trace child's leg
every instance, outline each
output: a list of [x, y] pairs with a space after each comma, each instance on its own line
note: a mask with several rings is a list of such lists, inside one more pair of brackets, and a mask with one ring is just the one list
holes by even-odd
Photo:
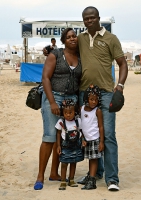
[[96, 159], [93, 159], [89, 160], [89, 175], [84, 187], [80, 189], [87, 190], [96, 189], [96, 182], [95, 177], [97, 170], [98, 164], [98, 160]]
[[68, 163], [61, 163], [61, 183], [59, 189], [60, 190], [66, 190], [66, 176]]
[[66, 176], [68, 163], [61, 163], [61, 181], [66, 181]]
[[72, 187], [78, 187], [78, 185], [74, 182], [74, 178], [76, 169], [76, 163], [70, 163], [70, 168], [69, 177], [69, 181], [68, 185]]
[[98, 159], [93, 159], [89, 160], [89, 172], [91, 177], [95, 177], [97, 171], [98, 165]]
[[76, 163], [70, 163], [70, 170], [69, 175], [69, 179], [72, 179], [70, 180], [74, 179], [76, 168]]

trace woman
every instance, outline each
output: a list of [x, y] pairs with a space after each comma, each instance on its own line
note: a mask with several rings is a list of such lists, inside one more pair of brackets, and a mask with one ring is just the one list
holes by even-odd
[[81, 76], [81, 65], [79, 57], [77, 53], [77, 38], [76, 34], [72, 28], [68, 28], [63, 31], [61, 36], [61, 40], [65, 47], [64, 49], [54, 49], [48, 56], [45, 63], [43, 71], [42, 80], [44, 90], [42, 98], [42, 109], [41, 109], [43, 121], [43, 125], [44, 131], [42, 141], [40, 148], [39, 165], [39, 171], [36, 182], [34, 186], [34, 190], [40, 190], [43, 188], [44, 178], [44, 174], [48, 161], [53, 149], [52, 165], [49, 180], [56, 180], [60, 182], [61, 178], [58, 174], [59, 160], [57, 153], [56, 136], [56, 132], [55, 125], [59, 119], [60, 113], [60, 108], [64, 99], [73, 99], [76, 103], [77, 99], [77, 94], [80, 80]]

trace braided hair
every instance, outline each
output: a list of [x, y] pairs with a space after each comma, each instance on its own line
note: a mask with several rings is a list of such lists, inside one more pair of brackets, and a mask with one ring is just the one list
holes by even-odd
[[95, 95], [97, 95], [98, 99], [98, 103], [97, 107], [99, 107], [100, 109], [101, 105], [101, 93], [99, 87], [96, 85], [92, 85], [92, 84], [85, 90], [83, 99], [84, 103], [84, 105], [88, 105], [88, 99], [90, 95], [90, 94]]
[[75, 116], [79, 115], [78, 114], [78, 104], [77, 106], [76, 101], [75, 103], [73, 99], [66, 99], [64, 100], [63, 100], [61, 108], [61, 116], [63, 116], [63, 109], [68, 107], [72, 107], [70, 106], [74, 107], [75, 112]]

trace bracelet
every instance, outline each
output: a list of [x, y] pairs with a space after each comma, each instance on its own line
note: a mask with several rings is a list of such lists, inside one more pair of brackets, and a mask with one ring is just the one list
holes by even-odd
[[124, 85], [120, 83], [117, 84], [117, 85], [122, 87], [124, 90]]

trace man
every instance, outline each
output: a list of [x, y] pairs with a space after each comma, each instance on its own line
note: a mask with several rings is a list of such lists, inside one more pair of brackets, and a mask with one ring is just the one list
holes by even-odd
[[48, 53], [49, 54], [53, 49], [57, 49], [56, 41], [55, 38], [51, 38], [51, 41], [52, 45], [49, 45], [44, 48], [43, 51], [44, 53], [44, 49], [46, 49]]
[[[104, 27], [100, 27], [100, 22], [99, 11], [94, 7], [90, 6], [85, 8], [82, 14], [83, 20], [85, 25], [88, 29], [83, 33], [79, 34], [78, 38], [79, 48], [82, 66], [82, 76], [80, 86], [80, 94], [79, 98], [81, 107], [83, 104], [83, 97], [85, 89], [91, 84], [98, 85], [101, 91], [102, 99], [101, 103], [101, 107], [103, 115], [105, 140], [104, 142], [105, 146], [104, 155], [104, 168], [103, 165], [103, 160], [101, 159], [98, 160], [98, 167], [97, 176], [100, 180], [103, 176], [104, 169], [105, 167], [105, 180], [109, 191], [119, 191], [118, 163], [118, 148], [116, 139], [115, 134], [115, 119], [116, 117], [114, 112], [112, 113], [109, 112], [109, 105], [111, 101], [114, 91], [118, 90], [123, 93], [124, 85], [128, 73], [128, 69], [124, 54], [121, 48], [121, 44], [116, 36], [107, 31], [106, 31]], [[114, 83], [112, 75], [112, 63], [114, 58], [119, 66], [119, 74], [118, 83], [114, 89]], [[78, 182], [84, 184], [87, 177], [85, 179]], [[43, 53], [46, 54], [46, 51]]]
[[[78, 38], [80, 55], [81, 59], [82, 67], [82, 75], [80, 87], [80, 105], [84, 104], [83, 103], [83, 97], [85, 89], [91, 84], [98, 85], [101, 91], [102, 99], [102, 107], [101, 107], [103, 115], [105, 140], [104, 142], [105, 146], [104, 155], [104, 168], [103, 167], [103, 163], [102, 159], [99, 159], [97, 175], [101, 179], [103, 176], [104, 169], [105, 167], [105, 180], [108, 187], [108, 190], [113, 191], [118, 191], [119, 189], [118, 182], [119, 184], [118, 171], [118, 148], [116, 139], [115, 134], [115, 113], [109, 113], [109, 105], [113, 95], [113, 92], [117, 90], [121, 91], [123, 94], [124, 84], [128, 73], [128, 69], [126, 61], [124, 57], [124, 53], [122, 52], [121, 45], [119, 41], [116, 36], [107, 31], [106, 31], [104, 27], [100, 27], [100, 19], [98, 10], [94, 7], [91, 6], [84, 9], [82, 13], [83, 20], [85, 25], [88, 29], [83, 33], [79, 34]], [[118, 83], [114, 89], [114, 82], [112, 76], [111, 67], [112, 69], [112, 63], [114, 58], [119, 66], [119, 74]]]

